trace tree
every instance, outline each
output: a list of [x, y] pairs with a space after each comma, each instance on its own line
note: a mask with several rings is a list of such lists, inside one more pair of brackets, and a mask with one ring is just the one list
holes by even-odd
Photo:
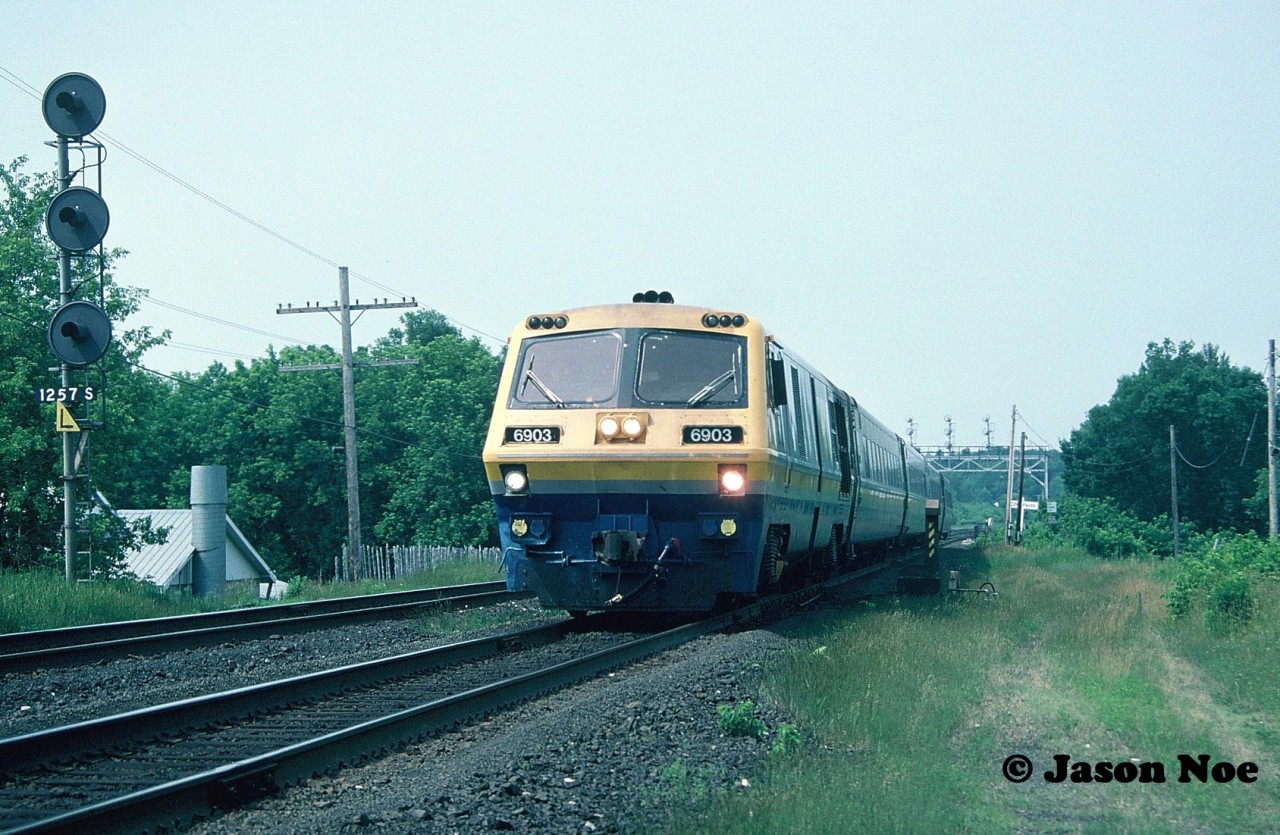
[[[284, 373], [281, 365], [335, 363], [339, 357], [331, 347], [290, 348], [229, 368], [217, 362], [200, 374], [155, 375], [142, 368], [143, 352], [168, 337], [143, 328], [117, 334], [103, 363], [108, 381], [107, 421], [91, 438], [93, 481], [116, 507], [187, 507], [191, 466], [216, 463], [228, 467], [228, 511], [247, 536], [280, 573], [327, 574], [347, 535], [340, 376], [335, 372]], [[412, 312], [371, 348], [359, 349], [357, 360], [417, 358], [419, 365], [358, 372], [356, 388], [364, 533], [395, 544], [483, 544], [494, 540], [492, 510], [480, 454], [495, 391], [499, 360], [475, 339], [467, 340], [437, 311]], [[58, 305], [57, 250], [42, 232], [44, 212], [59, 186], [51, 174], [25, 175], [21, 158], [0, 171], [0, 348], [6, 361], [0, 364], [0, 569], [61, 565], [62, 491], [58, 441], [50, 408], [35, 403], [34, 387], [54, 383], [47, 369], [55, 362], [45, 342], [45, 329]], [[142, 292], [114, 284], [109, 269], [125, 252], [115, 249], [105, 257], [103, 302], [109, 317], [117, 322], [137, 309]], [[72, 259], [79, 298], [98, 298], [97, 259]], [[115, 557], [147, 531], [111, 530], [104, 540]]]
[[190, 467], [214, 463], [228, 468], [228, 513], [278, 573], [318, 576], [329, 568], [345, 537], [345, 504], [341, 456], [333, 451], [341, 441], [341, 391], [337, 374], [282, 372], [281, 365], [332, 363], [338, 358], [332, 348], [290, 348], [247, 364], [238, 361], [230, 369], [217, 362], [200, 375], [180, 374], [169, 409], [170, 418], [162, 442], [167, 450], [166, 504], [183, 508], [189, 500]]
[[[57, 382], [47, 369], [56, 362], [45, 341], [45, 328], [59, 305], [58, 251], [43, 233], [44, 213], [59, 188], [55, 177], [46, 173], [24, 174], [25, 157], [0, 168], [0, 338], [0, 466], [0, 568], [22, 568], [61, 564], [62, 503], [60, 449], [49, 408], [35, 403], [34, 387]], [[133, 365], [145, 349], [159, 341], [144, 329], [116, 334], [106, 361], [112, 390], [107, 397], [145, 391], [149, 383]], [[105, 254], [103, 269], [105, 311], [112, 320], [121, 320], [138, 308], [139, 291], [113, 284], [110, 267], [126, 253], [118, 248]], [[81, 298], [97, 298], [100, 289], [97, 259], [73, 258], [73, 279]], [[127, 418], [97, 433], [93, 447], [110, 447], [131, 433]], [[116, 472], [136, 470], [136, 466], [124, 464]], [[114, 465], [106, 463], [108, 474]]]
[[385, 369], [357, 380], [357, 400], [361, 405], [360, 425], [370, 432], [361, 439], [362, 478], [367, 480], [366, 493], [381, 511], [372, 529], [379, 540], [391, 543], [479, 545], [496, 542], [491, 500], [481, 458], [484, 439], [496, 392], [498, 361], [477, 339], [466, 340], [438, 314], [430, 311], [405, 315], [407, 339], [395, 331], [379, 344], [376, 359], [417, 358], [419, 365]]
[[57, 286], [56, 261], [49, 243], [39, 235], [45, 209], [55, 189], [49, 175], [29, 176], [21, 172], [22, 158], [5, 168], [0, 167], [0, 178], [5, 190], [0, 212], [0, 354], [6, 358], [0, 365], [0, 567], [10, 568], [55, 562], [61, 523], [61, 495], [56, 483], [58, 442], [31, 393], [37, 381], [45, 380], [51, 359], [38, 324], [50, 318]]
[[1170, 426], [1177, 427], [1179, 509], [1181, 517], [1201, 529], [1247, 529], [1254, 524], [1244, 502], [1254, 494], [1257, 473], [1265, 463], [1266, 438], [1260, 416], [1266, 413], [1266, 391], [1259, 373], [1235, 366], [1209, 343], [1198, 349], [1190, 342], [1165, 341], [1148, 345], [1144, 362], [1135, 374], [1122, 376], [1110, 401], [1091, 409], [1086, 420], [1063, 445], [1066, 487], [1080, 496], [1111, 499], [1121, 508], [1148, 522], [1171, 511]]

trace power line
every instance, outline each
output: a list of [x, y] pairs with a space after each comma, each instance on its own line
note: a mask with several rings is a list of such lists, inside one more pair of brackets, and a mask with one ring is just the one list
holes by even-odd
[[[112, 344], [112, 354], [125, 364], [139, 370], [184, 386], [270, 412], [291, 416], [307, 422], [313, 422], [336, 428], [345, 428], [343, 423], [315, 417], [235, 395], [197, 383], [190, 379], [154, 370], [128, 358], [117, 346]], [[359, 434], [411, 447], [427, 449], [420, 444], [356, 426], [355, 431]], [[453, 453], [432, 446], [432, 453], [442, 453], [449, 457], [472, 461], [481, 460], [481, 456]], [[32, 329], [43, 331], [42, 327], [0, 309], [0, 315]]]
[[148, 294], [141, 297], [143, 301], [155, 304], [173, 310], [185, 313], [205, 320], [256, 334], [286, 341], [301, 346], [312, 344], [296, 338], [259, 329], [226, 320], [184, 307], [163, 301]]
[[[290, 416], [303, 421], [312, 422], [335, 428], [344, 428], [344, 424], [340, 422], [312, 416], [242, 397], [197, 383], [190, 379], [157, 371], [129, 359], [117, 350], [115, 354], [124, 363], [139, 370], [190, 388], [227, 399], [241, 404], [258, 408], [268, 412]], [[418, 443], [391, 436], [372, 430], [356, 427], [355, 431], [359, 434], [414, 448], [428, 449]], [[443, 453], [450, 457], [471, 461], [482, 460], [480, 455], [467, 455], [449, 452], [433, 447], [429, 449], [434, 453]]]
[[169, 339], [164, 343], [164, 347], [179, 348], [179, 349], [203, 353], [215, 356], [231, 357], [239, 359], [250, 360], [257, 360], [262, 358], [255, 356], [202, 346], [191, 344]]
[[[95, 131], [93, 135], [97, 136], [151, 170], [245, 223], [274, 238], [282, 243], [335, 269], [340, 266], [338, 262], [280, 233], [220, 200], [191, 183], [174, 174], [114, 137], [102, 131]], [[0, 66], [0, 72], [8, 83], [39, 102], [42, 97], [40, 91], [5, 67]], [[407, 297], [413, 295], [354, 271], [350, 276], [391, 294]], [[463, 323], [437, 310], [448, 322], [501, 344], [503, 339]]]
[[1046, 447], [1054, 448], [1057, 446], [1049, 442], [1029, 424], [1023, 412], [1019, 411], [1019, 417], [1025, 427]]
[[20, 91], [39, 101], [41, 98], [39, 91], [4, 67], [0, 65], [0, 72], [6, 81]]
[[[135, 362], [116, 350], [116, 355], [127, 365], [150, 374], [199, 391], [239, 403], [243, 406], [250, 406], [279, 415], [287, 415], [298, 419], [343, 430], [344, 426], [340, 421], [311, 416], [257, 401], [242, 397], [197, 383], [190, 379], [148, 368], [140, 362]], [[461, 453], [444, 451], [437, 447], [425, 447], [418, 443], [356, 426], [356, 433], [420, 450], [429, 450], [434, 453], [442, 453], [446, 456], [467, 461], [481, 461], [480, 455], [461, 455]]]

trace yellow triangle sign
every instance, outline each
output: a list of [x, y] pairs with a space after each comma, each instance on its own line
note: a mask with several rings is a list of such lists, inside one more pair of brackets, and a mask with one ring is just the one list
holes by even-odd
[[68, 409], [60, 402], [56, 402], [56, 430], [59, 432], [80, 432], [81, 428]]

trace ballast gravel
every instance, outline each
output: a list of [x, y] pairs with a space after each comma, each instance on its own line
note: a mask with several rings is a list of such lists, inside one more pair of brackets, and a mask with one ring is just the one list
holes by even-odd
[[[778, 634], [764, 629], [711, 636], [537, 700], [519, 705], [371, 761], [319, 778], [190, 826], [193, 833], [467, 833], [484, 831], [535, 833], [651, 832], [716, 793], [752, 791], [765, 768], [772, 740], [787, 718], [759, 695], [763, 669], [793, 644]], [[79, 667], [0, 675], [0, 738], [40, 729], [459, 640], [469, 635], [432, 633], [412, 618], [143, 657], [130, 657]], [[761, 738], [727, 735], [720, 727], [719, 705], [737, 706], [751, 699], [768, 732]], [[526, 624], [561, 617], [529, 602], [508, 603], [510, 621]]]
[[[654, 831], [710, 794], [751, 790], [765, 768], [772, 734], [785, 718], [758, 697], [763, 667], [789, 644], [775, 633], [759, 630], [703, 638], [663, 655], [479, 721], [375, 761], [316, 780], [191, 828], [200, 835], [347, 832], [410, 833], [641, 833]], [[729, 736], [719, 727], [718, 705], [737, 705], [746, 698], [756, 701], [756, 714], [771, 732], [763, 738]]]

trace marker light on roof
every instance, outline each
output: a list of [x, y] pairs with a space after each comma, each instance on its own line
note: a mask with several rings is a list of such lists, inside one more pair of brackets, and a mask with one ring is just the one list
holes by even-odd
[[526, 321], [526, 325], [530, 330], [549, 329], [555, 328], [561, 329], [567, 326], [568, 320], [566, 316], [562, 315], [553, 316], [547, 315], [532, 315]]

